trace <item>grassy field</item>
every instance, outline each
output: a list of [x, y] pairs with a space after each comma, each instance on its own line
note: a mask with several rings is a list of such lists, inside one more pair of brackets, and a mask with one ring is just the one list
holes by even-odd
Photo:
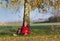
[[[33, 23], [29, 24], [32, 26], [42, 26], [53, 25], [60, 25], [60, 22], [55, 22], [57, 23]], [[11, 24], [7, 23], [9, 24], [1, 24], [0, 26], [21, 26], [23, 24], [21, 23], [9, 23]]]
[[12, 25], [8, 26], [0, 26], [0, 41], [60, 41], [60, 25], [56, 26], [54, 25], [55, 30], [53, 31], [51, 30], [51, 26], [49, 24], [48, 26], [46, 25], [42, 26], [44, 25], [36, 24], [31, 24], [30, 30], [31, 28], [31, 34], [26, 36], [22, 35], [14, 36], [12, 35], [16, 33], [18, 28], [21, 28], [21, 24], [20, 26], [10, 26]]

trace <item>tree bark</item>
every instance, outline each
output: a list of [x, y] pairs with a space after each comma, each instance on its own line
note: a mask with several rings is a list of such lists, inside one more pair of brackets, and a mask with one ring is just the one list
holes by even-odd
[[24, 0], [24, 12], [23, 23], [22, 25], [20, 34], [22, 34], [26, 35], [30, 34], [30, 8], [31, 10], [30, 3], [29, 4], [30, 0]]
[[29, 3], [29, 0], [25, 0], [24, 3], [24, 13], [23, 22], [23, 26], [25, 22], [27, 22], [27, 26], [30, 27], [30, 11], [31, 7]]

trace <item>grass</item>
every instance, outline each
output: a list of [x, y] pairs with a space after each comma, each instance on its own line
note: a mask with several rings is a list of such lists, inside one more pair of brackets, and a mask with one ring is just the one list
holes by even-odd
[[40, 36], [28, 37], [8, 37], [10, 36], [6, 37], [2, 37], [1, 36], [0, 41], [59, 41], [60, 40], [60, 36], [56, 35], [47, 36], [43, 35], [45, 36]]
[[[54, 25], [60, 25], [60, 22], [57, 22], [53, 23], [33, 23], [29, 24], [32, 26], [43, 26]], [[9, 24], [4, 24], [0, 25], [1, 26], [21, 26], [23, 24], [21, 23], [11, 23]]]
[[[31, 33], [30, 36], [36, 36], [36, 35], [57, 35], [60, 34], [60, 31], [59, 31], [60, 29], [57, 29], [55, 28], [55, 30], [54, 31], [52, 31], [50, 26], [32, 26], [30, 28], [31, 29]], [[0, 36], [9, 35], [9, 36], [12, 36], [14, 33], [16, 33], [18, 28], [21, 28], [21, 26], [0, 26]], [[55, 27], [57, 27], [55, 26]], [[58, 30], [58, 31], [57, 31]]]
[[33, 25], [35, 24], [31, 25], [30, 30], [31, 28], [31, 34], [27, 36], [23, 36], [25, 35], [21, 36], [23, 35], [13, 36], [14, 33], [16, 33], [18, 28], [21, 28], [21, 24], [20, 26], [0, 26], [0, 41], [59, 41], [60, 39], [60, 30], [59, 32], [60, 28], [56, 28], [59, 27], [60, 27], [60, 25], [58, 26], [54, 26], [55, 30], [53, 31], [51, 30], [51, 26], [50, 25], [46, 26], [48, 25], [41, 26], [43, 25], [35, 25], [37, 24]]

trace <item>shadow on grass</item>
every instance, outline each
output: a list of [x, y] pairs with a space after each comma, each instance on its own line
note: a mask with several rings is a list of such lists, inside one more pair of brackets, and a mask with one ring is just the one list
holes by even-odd
[[[60, 32], [53, 31], [52, 33], [50, 26], [31, 26], [30, 29], [31, 29], [31, 33], [30, 36], [43, 35], [55, 35], [60, 34]], [[9, 36], [11, 36], [16, 33], [18, 28], [22, 28], [19, 26], [0, 26], [0, 36], [6, 36], [4, 35]], [[22, 36], [21, 34], [20, 36]]]
[[32, 26], [29, 28], [34, 29], [49, 29], [51, 27], [47, 26]]

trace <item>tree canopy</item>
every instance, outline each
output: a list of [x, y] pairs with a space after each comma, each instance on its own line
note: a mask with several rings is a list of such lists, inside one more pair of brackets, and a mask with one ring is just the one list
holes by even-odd
[[[0, 4], [2, 7], [5, 7], [5, 8], [10, 8], [10, 9], [19, 10], [20, 6], [24, 6], [24, 2], [25, 0], [0, 0]], [[54, 4], [54, 7], [57, 5], [56, 2], [52, 1], [52, 0], [28, 0], [31, 7], [31, 10], [34, 10], [37, 7], [37, 8], [42, 8], [43, 7], [43, 3], [48, 5], [49, 4], [50, 5], [53, 6], [53, 4]], [[59, 6], [60, 5], [60, 0], [57, 0]], [[3, 5], [3, 3], [6, 3]], [[53, 2], [54, 2], [54, 3]]]

